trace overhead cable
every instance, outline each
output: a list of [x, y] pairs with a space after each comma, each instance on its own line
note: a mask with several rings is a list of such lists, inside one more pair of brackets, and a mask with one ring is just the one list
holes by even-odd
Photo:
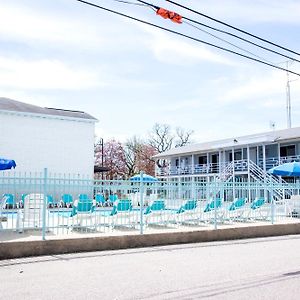
[[255, 57], [256, 57], [261, 60], [266, 61], [270, 63], [273, 63], [261, 57], [257, 55], [252, 52], [245, 49], [232, 43], [209, 32], [194, 25], [186, 21], [184, 21], [184, 23], [194, 28], [219, 40], [230, 45]]
[[95, 8], [101, 9], [108, 12], [139, 22], [168, 32], [178, 35], [203, 44], [228, 52], [250, 60], [258, 62], [269, 66], [283, 71], [288, 72], [295, 75], [300, 76], [300, 74], [284, 68], [268, 63], [263, 61], [231, 50], [223, 47], [218, 46], [214, 44], [201, 40], [185, 34], [166, 28], [163, 27], [149, 22], [136, 18], [123, 13], [104, 7], [98, 5], [87, 1], [81, 0], [74, 0], [90, 6], [91, 6]]
[[[255, 46], [267, 51], [272, 52], [270, 53], [276, 54], [289, 59], [289, 60], [293, 60], [299, 62], [300, 64], [300, 60], [294, 58], [285, 54], [281, 53], [277, 51], [261, 45], [256, 43], [252, 41], [232, 33], [227, 31], [216, 28], [192, 19], [184, 16], [182, 14], [182, 19], [184, 19], [191, 22], [210, 29], [233, 37], [238, 39]], [[145, 1], [139, 0], [135, 0], [137, 1], [146, 6], [147, 6], [151, 7], [155, 9], [159, 9], [159, 7]], [[199, 28], [198, 28], [199, 30], [201, 29]]]
[[[288, 48], [282, 46], [268, 40], [260, 37], [251, 33], [236, 27], [231, 25], [227, 23], [211, 17], [207, 15], [197, 11], [185, 6], [171, 0], [164, 0], [166, 1], [180, 7], [199, 15], [221, 24], [230, 28], [238, 31], [242, 33], [250, 36], [257, 39], [282, 49], [289, 52], [297, 55], [300, 56], [300, 53], [297, 52]], [[140, 0], [136, 0], [138, 1]]]

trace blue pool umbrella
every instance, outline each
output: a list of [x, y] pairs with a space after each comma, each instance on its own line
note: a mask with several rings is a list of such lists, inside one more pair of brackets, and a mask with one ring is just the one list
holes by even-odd
[[[145, 182], [154, 182], [158, 180], [158, 179], [152, 176], [147, 174], [143, 174], [143, 179], [142, 181]], [[141, 177], [141, 176], [142, 175], [138, 174], [133, 176], [130, 178], [130, 181], [141, 181]]]
[[291, 162], [289, 163], [285, 163], [281, 165], [271, 168], [268, 172], [274, 175], [285, 176], [300, 176], [300, 162]]
[[5, 158], [0, 158], [0, 170], [7, 170], [13, 168], [17, 167], [16, 166], [16, 164], [14, 160], [4, 159]]

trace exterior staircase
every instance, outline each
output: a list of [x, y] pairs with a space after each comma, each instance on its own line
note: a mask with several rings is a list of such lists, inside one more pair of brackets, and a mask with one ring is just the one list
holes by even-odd
[[[262, 187], [267, 186], [267, 190], [269, 191], [273, 190], [273, 196], [276, 202], [281, 201], [286, 198], [290, 198], [292, 191], [288, 187], [289, 184], [285, 181], [281, 179], [266, 172], [252, 161], [249, 161], [249, 170], [250, 176], [254, 181], [254, 182], [258, 184]], [[227, 183], [233, 180], [233, 174], [239, 172], [248, 172], [248, 160], [237, 161], [228, 163], [221, 168], [221, 171], [216, 178], [217, 182]]]
[[249, 166], [250, 175], [255, 181], [272, 187], [273, 185], [273, 195], [276, 201], [279, 201], [286, 198], [287, 195], [289, 199], [292, 194], [292, 192], [288, 187], [289, 184], [284, 180], [270, 174], [266, 172], [254, 163], [254, 162], [250, 161]]

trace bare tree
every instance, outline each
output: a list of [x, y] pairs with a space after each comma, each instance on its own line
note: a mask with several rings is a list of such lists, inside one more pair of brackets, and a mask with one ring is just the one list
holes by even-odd
[[160, 124], [156, 123], [153, 127], [151, 134], [150, 132], [149, 145], [151, 146], [159, 153], [161, 153], [168, 150], [172, 148], [173, 142], [175, 136], [172, 134], [170, 125], [164, 124]]
[[173, 132], [170, 126], [171, 125], [164, 124], [160, 124], [156, 123], [153, 128], [151, 134], [150, 132], [149, 145], [150, 145], [159, 153], [161, 153], [171, 149], [174, 143], [176, 147], [180, 147], [190, 143], [190, 139], [193, 132], [192, 130], [186, 130], [180, 127], [176, 128], [176, 132], [174, 134]]
[[186, 130], [180, 127], [177, 127], [176, 130], [176, 134], [177, 138], [175, 147], [181, 147], [186, 145], [190, 143], [190, 139], [191, 135], [195, 132], [192, 130]]
[[137, 159], [138, 148], [140, 147], [140, 143], [137, 137], [135, 136], [132, 138], [127, 140], [124, 148], [125, 158], [125, 162], [127, 170], [127, 176], [130, 177], [137, 173], [138, 172], [137, 167], [137, 163], [138, 157]]

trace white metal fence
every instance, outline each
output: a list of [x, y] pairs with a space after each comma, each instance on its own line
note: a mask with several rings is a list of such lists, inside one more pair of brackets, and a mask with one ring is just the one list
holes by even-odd
[[[44, 173], [22, 176], [12, 173], [8, 176], [3, 173], [0, 177], [0, 241], [2, 232], [12, 232], [24, 233], [33, 231], [44, 239], [48, 236], [72, 234], [81, 236], [85, 233], [110, 234], [122, 234], [126, 233], [141, 234], [155, 230], [184, 230], [188, 228], [209, 228], [214, 229], [227, 224], [256, 223], [254, 224], [298, 221], [300, 214], [299, 184], [273, 183], [265, 184], [242, 181], [236, 182], [219, 182], [175, 181], [135, 182], [122, 180], [118, 181], [97, 180], [68, 176], [53, 176], [45, 169]], [[283, 198], [274, 197], [274, 192], [280, 190]]]

